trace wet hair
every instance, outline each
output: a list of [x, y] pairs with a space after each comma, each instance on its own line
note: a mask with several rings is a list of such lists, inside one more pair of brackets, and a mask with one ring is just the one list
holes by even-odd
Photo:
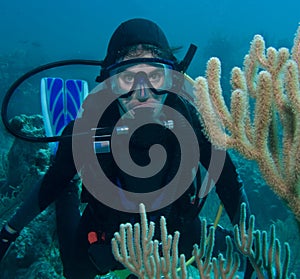
[[139, 44], [132, 46], [126, 47], [119, 51], [118, 52], [116, 56], [116, 62], [124, 59], [125, 58], [137, 58], [142, 56], [146, 53], [151, 53], [153, 57], [158, 58], [160, 58], [173, 61], [173, 62], [177, 62], [177, 60], [174, 54], [180, 48], [175, 48], [161, 49], [156, 46], [148, 44]]

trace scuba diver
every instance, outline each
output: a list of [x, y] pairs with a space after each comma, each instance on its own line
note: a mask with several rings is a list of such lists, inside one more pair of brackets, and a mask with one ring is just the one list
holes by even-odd
[[[56, 206], [57, 226], [61, 257], [64, 269], [64, 276], [69, 279], [93, 278], [97, 275], [103, 275], [111, 271], [125, 268], [113, 258], [111, 240], [121, 224], [129, 222], [133, 224], [139, 221], [138, 204], [140, 199], [135, 200], [126, 193], [141, 195], [160, 192], [150, 203], [148, 218], [159, 227], [159, 220], [162, 215], [166, 217], [169, 234], [180, 231], [179, 253], [183, 253], [188, 257], [192, 255], [193, 245], [200, 242], [201, 226], [199, 215], [206, 198], [198, 195], [203, 182], [199, 166], [200, 162], [208, 171], [213, 152], [217, 157], [225, 159], [219, 176], [215, 178], [216, 191], [233, 225], [239, 223], [241, 203], [246, 203], [248, 219], [250, 211], [247, 197], [232, 160], [226, 151], [215, 148], [205, 137], [198, 112], [191, 101], [191, 97], [184, 89], [184, 74], [193, 56], [195, 48], [191, 49], [182, 61], [178, 61], [164, 33], [156, 23], [145, 19], [135, 18], [124, 22], [117, 27], [109, 42], [107, 52], [99, 75], [96, 80], [101, 83], [87, 97], [82, 106], [82, 113], [76, 120], [69, 123], [64, 130], [55, 157], [46, 174], [37, 184], [21, 206], [0, 231], [0, 260], [4, 257], [8, 248], [15, 240], [23, 228], [36, 216], [54, 202]], [[126, 162], [126, 148], [130, 148], [130, 155], [135, 164], [143, 168], [151, 163], [151, 155], [149, 151], [153, 145], [163, 145], [166, 159], [161, 169], [152, 176], [147, 178], [124, 171], [116, 162]], [[177, 128], [179, 133], [184, 135], [190, 125], [193, 129], [197, 142], [185, 149], [180, 147], [180, 141], [174, 135]], [[226, 250], [225, 237], [229, 231], [220, 229], [216, 231], [215, 255]], [[106, 133], [98, 134], [102, 127], [122, 127], [115, 143], [106, 140]], [[184, 166], [178, 178], [177, 173], [181, 166], [181, 156], [184, 149], [187, 154], [187, 161], [196, 161], [197, 165]], [[118, 189], [105, 200], [102, 199], [111, 183]], [[178, 190], [191, 174], [195, 170], [188, 187]], [[91, 130], [95, 131], [93, 137], [75, 136]], [[166, 193], [160, 190], [173, 181], [172, 189]], [[249, 279], [253, 270], [248, 265], [244, 277]], [[85, 152], [89, 154], [96, 153], [97, 166]], [[97, 173], [99, 165], [106, 177], [99, 177]], [[80, 193], [78, 185], [78, 173], [82, 180], [82, 188]], [[87, 204], [82, 214], [79, 209], [80, 202]], [[142, 122], [147, 124], [138, 129], [134, 129]], [[127, 139], [130, 130], [134, 130], [128, 141]], [[156, 232], [155, 238], [159, 239], [160, 235]], [[173, 200], [165, 202], [170, 196]]]

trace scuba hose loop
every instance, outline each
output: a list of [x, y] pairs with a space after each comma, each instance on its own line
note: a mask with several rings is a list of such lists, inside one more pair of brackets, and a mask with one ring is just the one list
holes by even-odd
[[44, 137], [40, 137], [30, 136], [22, 134], [17, 131], [10, 125], [7, 114], [8, 106], [10, 100], [12, 96], [15, 92], [18, 87], [26, 80], [32, 76], [36, 75], [36, 74], [46, 70], [58, 67], [72, 65], [78, 65], [99, 66], [103, 66], [103, 61], [92, 60], [74, 59], [71, 60], [64, 60], [46, 64], [35, 68], [28, 72], [23, 75], [12, 84], [6, 93], [2, 102], [1, 115], [2, 120], [5, 127], [11, 134], [17, 138], [32, 142], [54, 142], [58, 141], [63, 138], [62, 136]]

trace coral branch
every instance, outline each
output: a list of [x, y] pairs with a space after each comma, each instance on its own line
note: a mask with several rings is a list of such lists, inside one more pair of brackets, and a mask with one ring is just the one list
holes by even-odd
[[[216, 58], [211, 58], [207, 64], [206, 77], [198, 77], [195, 82], [195, 87], [196, 104], [202, 116], [206, 134], [214, 145], [221, 148], [234, 148], [248, 159], [257, 161], [263, 176], [274, 192], [284, 200], [294, 213], [300, 225], [300, 76], [299, 72], [300, 62], [300, 27], [299, 25], [291, 53], [285, 48], [277, 49], [270, 47], [266, 50], [263, 36], [255, 35], [250, 47], [249, 54], [245, 56], [243, 70], [236, 67], [232, 69], [231, 83], [233, 91], [231, 99], [230, 112], [227, 108], [223, 99], [220, 83], [220, 61]], [[250, 110], [249, 103], [253, 104], [254, 112]], [[281, 127], [280, 133], [277, 126]]]
[[[165, 217], [161, 217], [162, 251], [162, 257], [159, 253], [159, 240], [152, 240], [154, 227], [148, 227], [145, 208], [142, 203], [140, 207], [141, 220], [141, 224], [135, 224], [134, 234], [132, 234], [132, 228], [131, 224], [122, 224], [119, 231], [112, 240], [113, 253], [116, 259], [134, 274], [140, 278], [151, 279], [157, 278], [174, 279], [187, 279], [187, 265], [193, 262], [191, 259], [186, 263], [184, 254], [178, 257], [179, 232], [175, 232], [174, 237], [167, 233]], [[285, 251], [283, 261], [281, 259], [281, 246], [275, 234], [275, 226], [271, 227], [270, 237], [268, 242], [266, 231], [255, 230], [254, 226], [255, 222], [255, 217], [251, 215], [249, 224], [246, 227], [246, 205], [243, 203], [240, 211], [241, 213], [239, 225], [234, 226], [234, 244], [239, 251], [248, 258], [251, 264], [254, 268], [259, 279], [265, 278], [265, 274], [268, 274], [268, 278], [279, 278], [294, 279], [297, 277], [292, 273], [288, 276], [288, 270], [290, 258], [290, 252], [288, 243], [284, 244]], [[201, 236], [200, 243], [194, 245], [193, 254], [193, 258], [197, 267], [200, 279], [230, 279], [234, 278], [238, 279], [237, 273], [240, 265], [240, 256], [234, 250], [233, 242], [228, 235], [226, 241], [227, 245], [226, 258], [220, 253], [217, 257], [213, 257], [213, 250], [215, 238], [215, 229], [212, 225], [207, 231], [207, 223], [204, 218], [201, 222]], [[140, 235], [145, 236], [140, 239]], [[133, 237], [136, 241], [131, 241]]]
[[237, 247], [241, 253], [248, 257], [256, 272], [258, 279], [264, 279], [267, 272], [268, 278], [296, 278], [294, 273], [289, 274], [287, 269], [290, 259], [290, 251], [288, 243], [284, 243], [285, 251], [283, 263], [281, 261], [281, 246], [279, 241], [276, 237], [275, 226], [271, 226], [269, 241], [267, 239], [267, 231], [254, 230], [255, 222], [255, 218], [252, 214], [249, 221], [248, 231], [246, 228], [245, 222], [246, 216], [245, 203], [241, 205], [241, 211], [240, 224], [234, 227], [235, 241]]
[[[154, 230], [154, 225], [153, 221], [148, 224], [145, 208], [141, 203], [140, 208], [141, 224], [137, 223], [134, 226], [134, 233], [131, 224], [120, 224], [120, 232], [116, 232], [112, 241], [112, 248], [115, 258], [134, 274], [140, 278], [160, 278], [162, 274], [165, 279], [171, 278], [176, 279], [183, 278], [187, 278], [185, 266], [185, 256], [181, 254], [178, 260], [178, 252], [179, 232], [175, 232], [174, 237], [167, 234], [166, 221], [162, 215], [160, 223], [162, 251], [162, 257], [159, 253], [159, 240], [153, 240]], [[177, 272], [180, 263], [181, 269], [181, 277], [178, 277]]]

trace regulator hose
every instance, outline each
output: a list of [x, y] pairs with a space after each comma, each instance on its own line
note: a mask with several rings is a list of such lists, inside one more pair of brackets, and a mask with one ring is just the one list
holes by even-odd
[[10, 87], [6, 93], [3, 100], [1, 110], [1, 115], [2, 121], [7, 131], [17, 138], [28, 141], [33, 142], [55, 142], [61, 140], [65, 136], [39, 137], [31, 136], [23, 134], [16, 130], [10, 125], [7, 114], [8, 114], [8, 105], [12, 96], [20, 85], [29, 78], [43, 71], [54, 68], [63, 66], [76, 65], [103, 66], [103, 61], [94, 60], [74, 59], [66, 60], [58, 61], [42, 65], [31, 70], [23, 75], [14, 82]]

